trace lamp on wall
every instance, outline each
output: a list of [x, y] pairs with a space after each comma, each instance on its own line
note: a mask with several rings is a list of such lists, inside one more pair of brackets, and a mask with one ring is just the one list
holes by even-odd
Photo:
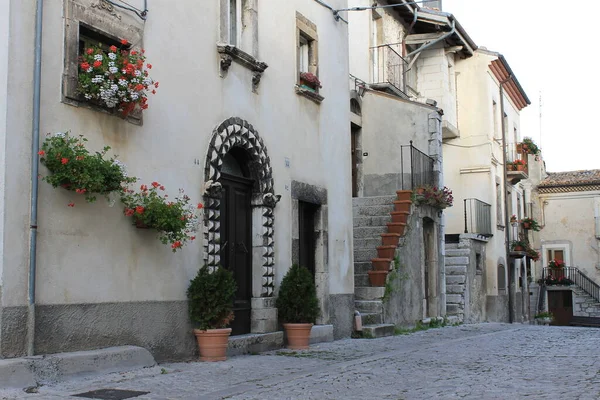
[[366, 91], [366, 86], [363, 84], [359, 85], [358, 84], [357, 91], [358, 95], [361, 97], [363, 97]]

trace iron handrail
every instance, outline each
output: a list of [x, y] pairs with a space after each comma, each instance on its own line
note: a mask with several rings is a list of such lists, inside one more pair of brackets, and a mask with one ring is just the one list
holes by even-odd
[[382, 45], [374, 46], [370, 47], [370, 50], [373, 62], [373, 75], [372, 84], [389, 84], [404, 93], [406, 88], [405, 77], [407, 70], [408, 62], [389, 44], [384, 44]]
[[[422, 186], [434, 186], [434, 166], [435, 160], [415, 147], [412, 140], [411, 140], [409, 145], [401, 145], [401, 190], [412, 190]], [[409, 169], [410, 177], [410, 187], [405, 186], [405, 162], [404, 157], [405, 149], [408, 149], [409, 153], [409, 159], [410, 165], [406, 165], [406, 169]]]
[[546, 278], [551, 276], [559, 281], [563, 278], [567, 278], [589, 295], [597, 301], [600, 302], [600, 286], [577, 268], [573, 267], [554, 268], [544, 267], [542, 273], [542, 278], [545, 286]]

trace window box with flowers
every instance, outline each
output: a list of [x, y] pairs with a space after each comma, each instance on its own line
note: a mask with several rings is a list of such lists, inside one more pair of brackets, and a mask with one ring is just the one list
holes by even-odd
[[184, 193], [183, 189], [179, 189], [179, 195], [170, 201], [167, 194], [162, 194], [165, 190], [164, 186], [157, 182], [152, 182], [149, 187], [143, 184], [137, 192], [129, 188], [124, 189], [121, 198], [124, 205], [124, 215], [132, 218], [133, 225], [141, 229], [154, 229], [159, 232], [159, 239], [164, 244], [170, 244], [172, 251], [175, 252], [188, 242], [194, 240], [198, 225], [198, 218], [197, 211], [204, 207], [200, 202], [197, 206], [190, 204], [190, 198]]
[[507, 171], [523, 171], [525, 170], [525, 166], [526, 164], [524, 160], [518, 159], [512, 162], [508, 163], [507, 164]]
[[563, 268], [565, 264], [564, 261], [560, 260], [552, 259], [554, 260], [550, 260], [548, 264], [548, 267], [554, 269], [561, 269]]
[[441, 210], [453, 205], [453, 198], [452, 191], [446, 187], [440, 189], [435, 186], [423, 186], [416, 189], [413, 193], [412, 198], [415, 205], [421, 205], [425, 204]]
[[[148, 108], [148, 94], [155, 94], [160, 83], [152, 80], [148, 73], [152, 65], [146, 62], [145, 51], [120, 49], [113, 44], [106, 51], [100, 46], [92, 46], [85, 48], [80, 58], [78, 80], [78, 92], [89, 102], [113, 112], [117, 112], [124, 118], [138, 110], [144, 110]], [[128, 45], [127, 41], [123, 39], [121, 45]]]
[[[55, 187], [61, 187], [85, 196], [88, 202], [96, 201], [96, 195], [103, 195], [108, 197], [111, 193], [119, 193], [125, 185], [135, 182], [136, 178], [127, 176], [125, 165], [113, 157], [108, 159], [104, 158], [111, 147], [105, 146], [101, 152], [90, 153], [86, 146], [87, 139], [83, 135], [77, 136], [72, 136], [67, 133], [60, 132], [53, 135], [49, 134], [43, 143], [39, 152], [40, 162], [50, 170], [50, 174], [42, 179]], [[69, 206], [73, 207], [75, 203], [70, 201]]]

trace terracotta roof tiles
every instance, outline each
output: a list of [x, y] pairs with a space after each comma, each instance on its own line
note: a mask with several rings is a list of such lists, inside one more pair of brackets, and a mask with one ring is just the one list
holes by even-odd
[[600, 169], [594, 170], [584, 170], [549, 173], [549, 176], [540, 183], [539, 187], [568, 186], [589, 185], [600, 184]]

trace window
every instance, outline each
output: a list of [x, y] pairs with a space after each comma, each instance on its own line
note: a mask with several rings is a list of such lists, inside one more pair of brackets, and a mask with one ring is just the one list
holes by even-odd
[[301, 34], [299, 40], [298, 63], [298, 72], [309, 72], [309, 49], [310, 51], [309, 40], [305, 36]]
[[315, 223], [319, 206], [314, 204], [302, 201], [298, 201], [299, 237], [299, 264], [307, 268], [314, 276], [316, 269], [316, 227]]
[[564, 261], [564, 250], [552, 249], [548, 249], [547, 252], [547, 256], [548, 260], [553, 260]]
[[548, 265], [551, 259], [563, 261], [566, 266], [572, 266], [571, 253], [571, 246], [570, 242], [564, 241], [555, 241], [551, 242], [542, 243], [542, 266]]
[[483, 273], [482, 258], [481, 253], [476, 253], [476, 275], [480, 275]]
[[496, 101], [493, 101], [492, 107], [493, 117], [493, 132], [494, 138], [499, 139], [498, 119], [498, 114], [497, 105]]
[[497, 272], [498, 290], [498, 294], [500, 295], [505, 294], [506, 290], [506, 271], [504, 265], [500, 264], [498, 266]]
[[502, 209], [502, 191], [499, 177], [496, 177], [496, 211], [497, 227], [501, 228], [504, 227], [504, 223]]
[[[319, 92], [320, 84], [318, 80], [318, 38], [316, 25], [310, 21], [301, 14], [297, 12], [296, 17], [297, 30], [296, 41], [297, 58], [296, 73], [297, 77], [296, 86], [296, 93], [305, 97], [319, 104], [324, 98], [318, 94]], [[314, 77], [305, 80], [301, 75], [305, 73], [309, 73], [317, 77], [317, 82], [314, 81]]]
[[241, 37], [242, 35], [242, 0], [229, 0], [228, 24], [229, 26], [229, 38], [228, 43], [235, 46], [241, 47], [242, 43]]

